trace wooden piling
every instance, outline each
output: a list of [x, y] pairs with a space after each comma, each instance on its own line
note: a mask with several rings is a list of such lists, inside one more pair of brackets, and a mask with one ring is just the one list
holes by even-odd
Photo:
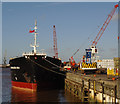
[[72, 74], [66, 78], [65, 81], [65, 90], [69, 91], [72, 94], [77, 97], [81, 99], [83, 103], [85, 101], [90, 102], [91, 98], [91, 94], [94, 100], [95, 101], [100, 100], [98, 101], [105, 102], [109, 100], [108, 97], [108, 96], [111, 97], [111, 101], [113, 99], [112, 103], [113, 101], [116, 104], [118, 100], [115, 99], [119, 99], [117, 97], [117, 85], [113, 86], [114, 85], [113, 82], [113, 80], [110, 86], [102, 81], [98, 81], [94, 79], [89, 78], [91, 77], [87, 78], [86, 78], [82, 76], [82, 77], [78, 75], [73, 74], [73, 77], [72, 75]]

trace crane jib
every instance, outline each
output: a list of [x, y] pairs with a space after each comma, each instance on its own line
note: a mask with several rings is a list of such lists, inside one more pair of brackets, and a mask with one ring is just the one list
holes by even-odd
[[[111, 12], [108, 16], [106, 20], [102, 26], [100, 30], [92, 43], [91, 47], [92, 46], [96, 46], [97, 44], [104, 32], [112, 18], [116, 10], [119, 6], [120, 5], [116, 4]], [[74, 60], [73, 57], [79, 50], [78, 48], [77, 50], [73, 55], [71, 58], [73, 60]]]

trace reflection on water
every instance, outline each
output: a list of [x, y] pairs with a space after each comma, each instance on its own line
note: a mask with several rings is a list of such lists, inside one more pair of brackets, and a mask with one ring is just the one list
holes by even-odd
[[13, 87], [12, 86], [12, 91], [11, 102], [80, 102], [80, 100], [72, 95], [68, 92], [66, 92], [63, 90], [46, 90], [38, 92], [33, 92], [29, 90], [25, 90]]
[[[37, 92], [33, 92], [29, 90], [25, 90], [12, 87], [12, 96], [11, 101], [14, 102], [47, 102], [45, 101], [50, 102], [54, 102], [52, 101], [56, 102], [60, 102], [60, 101], [62, 97], [60, 93], [59, 94], [59, 90], [50, 90]], [[63, 97], [62, 102], [64, 99]]]
[[1, 73], [2, 79], [2, 102], [11, 102], [11, 82], [10, 69], [8, 68], [3, 68], [2, 71], [2, 75]]
[[17, 88], [13, 87], [11, 89], [12, 91], [11, 96], [12, 94], [11, 98], [11, 102], [36, 102], [36, 92], [34, 92], [27, 90]]
[[52, 90], [42, 90], [38, 92], [34, 92], [33, 90], [33, 92], [30, 90], [24, 90], [19, 88], [13, 87], [11, 85], [10, 69], [8, 68], [4, 69], [3, 68], [2, 75], [2, 79], [3, 77], [2, 81], [3, 81], [2, 85], [3, 89], [2, 96], [2, 102], [80, 102], [80, 100], [72, 95], [68, 92], [65, 92], [63, 88], [63, 90], [56, 90], [58, 89], [54, 90], [56, 89]]

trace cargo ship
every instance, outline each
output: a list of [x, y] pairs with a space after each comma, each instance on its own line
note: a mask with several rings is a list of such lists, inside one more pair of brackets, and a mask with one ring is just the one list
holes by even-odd
[[42, 88], [42, 89], [45, 88], [63, 88], [64, 86], [64, 80], [66, 73], [66, 72], [62, 70], [61, 66], [62, 64], [61, 59], [55, 57], [51, 57], [47, 55], [47, 54], [43, 52], [41, 53], [37, 52], [37, 47], [40, 47], [37, 44], [36, 38], [38, 33], [37, 32], [37, 21], [35, 21], [35, 25], [34, 30], [31, 30], [28, 32], [33, 33], [34, 33], [34, 45], [31, 45], [31, 48], [32, 46], [34, 50], [31, 52], [27, 53], [23, 53], [21, 57], [11, 58], [9, 62], [11, 71], [11, 74], [12, 86], [22, 88], [30, 89], [36, 91]]

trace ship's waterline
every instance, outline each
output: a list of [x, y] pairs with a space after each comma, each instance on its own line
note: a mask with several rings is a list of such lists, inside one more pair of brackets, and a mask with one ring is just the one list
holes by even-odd
[[63, 102], [80, 102], [80, 99], [79, 99], [72, 95], [68, 92], [64, 92], [66, 91], [63, 89], [50, 89], [46, 90], [48, 89], [38, 91], [38, 92], [23, 88], [17, 87], [12, 87], [11, 82], [11, 73], [10, 68], [3, 68], [2, 70], [1, 68], [0, 75], [0, 79], [2, 76], [2, 100], [3, 104], [4, 102], [8, 103], [13, 102], [13, 103], [16, 102], [20, 103], [19, 102], [25, 103], [23, 102], [30, 102], [28, 103], [33, 102], [33, 103], [40, 102], [38, 103], [47, 102], [45, 103], [50, 102], [54, 102], [58, 103]]

